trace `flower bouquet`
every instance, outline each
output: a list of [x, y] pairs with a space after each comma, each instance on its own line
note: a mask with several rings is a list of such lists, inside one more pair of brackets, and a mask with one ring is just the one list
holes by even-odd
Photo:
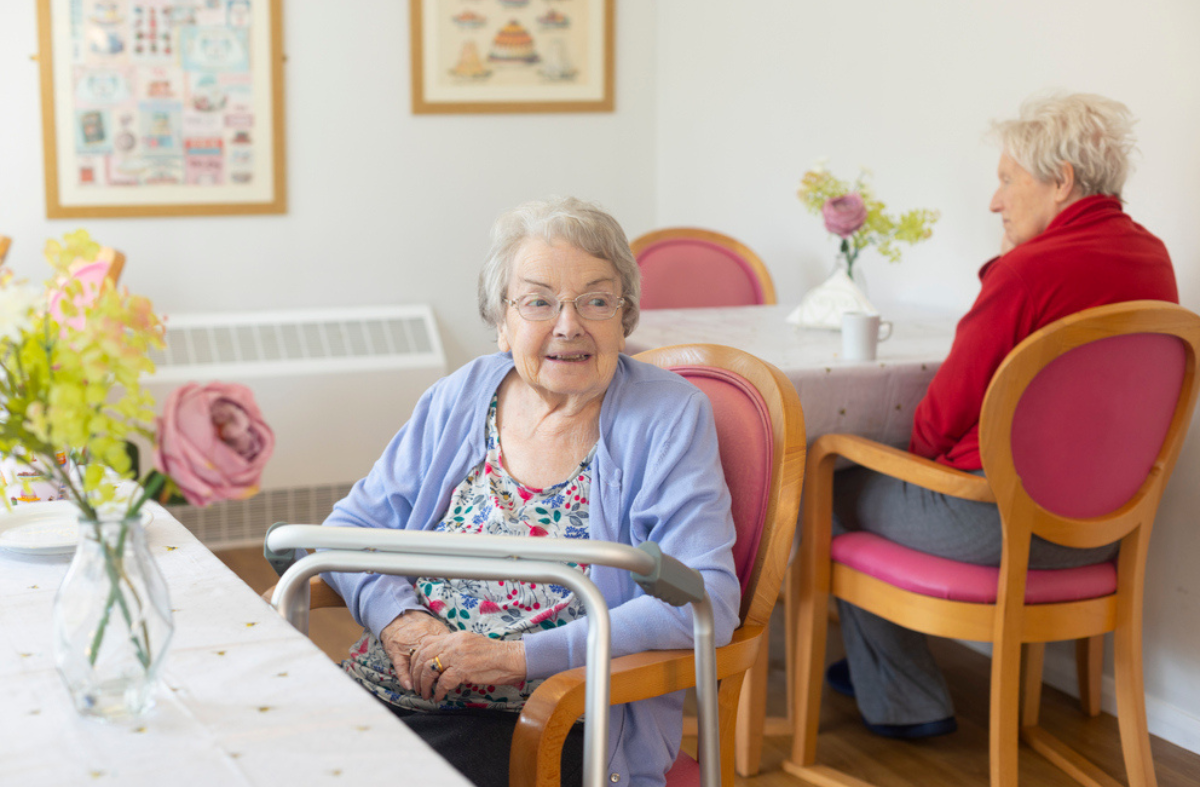
[[[55, 602], [55, 659], [79, 712], [108, 718], [139, 714], [152, 704], [156, 676], [173, 629], [165, 583], [147, 548], [144, 536], [145, 502], [178, 492], [194, 505], [255, 495], [260, 476], [275, 442], [248, 388], [233, 384], [186, 385], [169, 395], [162, 418], [155, 419], [153, 398], [140, 385], [141, 376], [155, 370], [147, 352], [163, 346], [164, 326], [147, 299], [116, 288], [96, 258], [100, 247], [82, 230], [46, 244], [45, 257], [55, 271], [43, 289], [17, 282], [9, 271], [0, 271], [0, 451], [37, 470], [65, 502], [74, 509], [80, 525], [78, 546]], [[154, 446], [154, 469], [136, 479], [130, 441], [139, 437]], [[25, 480], [5, 492], [5, 507], [40, 505]]]
[[862, 170], [853, 184], [836, 178], [821, 163], [803, 175], [798, 196], [810, 213], [821, 215], [827, 230], [840, 238], [838, 267], [827, 281], [807, 294], [801, 304], [789, 317], [789, 321], [811, 327], [840, 328], [841, 315], [848, 311], [877, 312], [867, 299], [861, 287], [861, 275], [854, 266], [861, 252], [871, 246], [891, 262], [900, 262], [901, 252], [898, 243], [914, 244], [929, 238], [940, 215], [937, 210], [913, 209], [896, 217], [887, 213], [885, 204], [875, 197], [868, 171]]

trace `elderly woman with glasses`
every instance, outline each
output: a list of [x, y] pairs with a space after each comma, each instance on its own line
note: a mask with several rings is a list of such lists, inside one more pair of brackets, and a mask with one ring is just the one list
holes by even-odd
[[[1139, 299], [1179, 302], [1172, 264], [1164, 243], [1125, 214], [1121, 193], [1129, 168], [1133, 120], [1125, 105], [1094, 94], [1049, 95], [1025, 102], [1017, 118], [994, 124], [994, 131], [1002, 147], [998, 169], [999, 184], [989, 206], [1003, 221], [1001, 253], [980, 269], [981, 291], [969, 312], [960, 320], [950, 352], [916, 410], [909, 452], [980, 475], [979, 422], [984, 396], [993, 374], [1012, 349], [1033, 332], [1061, 318], [1092, 307]], [[878, 734], [898, 738], [919, 738], [951, 732], [957, 728], [948, 689], [923, 636], [841, 602], [841, 628], [848, 658], [831, 666], [826, 676], [834, 690], [855, 696], [867, 728]], [[1003, 542], [997, 506], [948, 497], [857, 467], [836, 474], [834, 511], [839, 527], [871, 531], [910, 548], [959, 561], [998, 566]], [[1071, 549], [1033, 537], [1029, 562], [1032, 569], [1069, 568], [1111, 560], [1118, 544], [1092, 549]]]
[[[611, 215], [571, 197], [525, 204], [499, 217], [492, 231], [492, 247], [479, 278], [479, 311], [496, 328], [500, 353], [477, 359], [432, 387], [368, 475], [336, 507], [324, 525], [512, 535], [529, 538], [588, 538], [636, 545], [648, 539], [701, 572], [716, 609], [718, 642], [728, 642], [737, 619], [740, 595], [731, 552], [735, 536], [710, 404], [703, 394], [680, 377], [621, 354], [638, 317], [639, 273], [623, 231]], [[519, 712], [541, 679], [584, 663], [587, 628], [581, 601], [563, 587], [533, 583], [333, 573], [325, 576], [366, 630], [343, 667], [476, 784], [507, 785], [510, 738]], [[661, 785], [679, 750], [682, 697], [669, 696], [612, 708], [608, 770], [614, 784]], [[692, 647], [690, 614], [644, 594], [625, 573], [599, 566], [576, 566], [594, 581], [612, 609], [613, 656], [650, 649]], [[577, 728], [564, 750], [564, 782], [581, 779], [583, 738]]]

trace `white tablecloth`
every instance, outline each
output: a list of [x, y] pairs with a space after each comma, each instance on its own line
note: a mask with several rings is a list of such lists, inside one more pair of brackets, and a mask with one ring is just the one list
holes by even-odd
[[51, 614], [53, 597], [69, 563], [67, 558], [24, 558], [0, 551], [0, 785], [119, 785], [228, 787], [232, 785], [468, 785], [464, 779], [367, 693], [351, 682], [329, 658], [292, 628], [162, 508], [155, 508], [147, 542], [169, 585], [176, 629], [163, 670], [155, 711], [141, 721], [108, 724], [78, 717], [53, 664]]
[[784, 322], [791, 306], [762, 306], [642, 311], [639, 326], [626, 342], [628, 353], [680, 343], [716, 343], [745, 350], [779, 367], [797, 388], [804, 409], [808, 442], [825, 433], [853, 433], [899, 447], [907, 447], [915, 408], [952, 343], [955, 323], [954, 316], [892, 309], [884, 311], [884, 319], [894, 321], [892, 337], [879, 344], [877, 361], [855, 362], [841, 360], [841, 332], [800, 328]]

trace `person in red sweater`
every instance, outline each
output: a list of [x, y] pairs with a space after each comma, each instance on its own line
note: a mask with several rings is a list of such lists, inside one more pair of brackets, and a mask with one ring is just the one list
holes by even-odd
[[[1001, 253], [980, 268], [981, 292], [958, 326], [951, 350], [916, 410], [909, 451], [962, 470], [982, 474], [978, 430], [983, 398], [992, 376], [1009, 352], [1031, 333], [1065, 316], [1096, 306], [1139, 299], [1179, 302], [1174, 272], [1165, 244], [1124, 213], [1120, 194], [1129, 169], [1133, 120], [1125, 105], [1096, 95], [1074, 94], [1036, 98], [1023, 104], [1018, 118], [993, 125], [1002, 147], [998, 172], [1000, 183], [989, 208], [1003, 220]], [[920, 738], [956, 730], [950, 694], [922, 635], [839, 601], [847, 659], [831, 666], [827, 676], [833, 689], [855, 696], [868, 729], [889, 737]], [[939, 495], [859, 467], [840, 472], [835, 479], [835, 528], [868, 530], [909, 547], [951, 559], [993, 566], [1000, 564], [1001, 528], [997, 506]], [[1030, 558], [1031, 568], [1065, 568], [1113, 559], [1117, 545], [1085, 550], [1066, 548], [1034, 537]]]

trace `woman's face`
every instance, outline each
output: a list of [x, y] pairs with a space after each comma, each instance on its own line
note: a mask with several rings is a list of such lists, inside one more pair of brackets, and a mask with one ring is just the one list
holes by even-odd
[[1059, 187], [1055, 182], [1045, 183], [1037, 179], [1006, 154], [1001, 154], [998, 170], [999, 186], [991, 201], [990, 210], [1001, 214], [1006, 237], [1013, 246], [1023, 243], [1042, 233], [1063, 207], [1058, 197]]
[[501, 351], [511, 351], [519, 376], [545, 398], [568, 397], [586, 401], [604, 394], [616, 370], [619, 354], [625, 347], [621, 307], [610, 319], [586, 320], [580, 317], [571, 301], [584, 293], [603, 292], [619, 297], [623, 295], [619, 279], [613, 264], [564, 243], [548, 244], [537, 238], [527, 240], [516, 255], [506, 297], [519, 302], [526, 295], [548, 296], [564, 304], [557, 316], [545, 321], [526, 320], [512, 304], [506, 306], [504, 320], [498, 328], [498, 343]]

